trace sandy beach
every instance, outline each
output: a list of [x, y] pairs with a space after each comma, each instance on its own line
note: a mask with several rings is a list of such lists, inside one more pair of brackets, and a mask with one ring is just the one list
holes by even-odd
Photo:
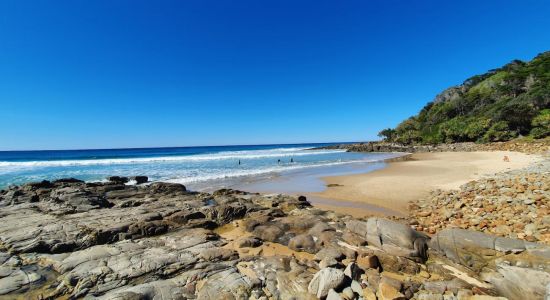
[[[467, 182], [494, 173], [524, 167], [542, 158], [536, 155], [531, 155], [515, 152], [494, 151], [496, 152], [458, 152], [418, 153], [412, 154], [411, 159], [406, 161], [390, 162], [386, 168], [367, 173], [342, 176], [326, 177], [322, 178], [328, 187], [322, 192], [309, 194], [314, 198], [331, 199], [331, 203], [319, 203], [318, 207], [358, 216], [365, 215], [369, 213], [380, 215], [380, 210], [369, 211], [348, 205], [350, 203], [362, 203], [387, 209], [382, 214], [387, 214], [388, 209], [398, 215], [406, 215], [408, 202], [424, 197], [433, 189], [454, 189]], [[507, 155], [510, 161], [506, 162], [502, 159]], [[342, 201], [343, 205], [337, 205], [336, 201]]]

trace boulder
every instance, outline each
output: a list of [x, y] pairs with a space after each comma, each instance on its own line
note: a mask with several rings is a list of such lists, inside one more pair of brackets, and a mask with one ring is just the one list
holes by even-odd
[[316, 250], [316, 245], [314, 240], [312, 236], [308, 234], [302, 234], [294, 237], [290, 239], [288, 243], [288, 247], [294, 250], [299, 251], [303, 251], [311, 253], [315, 253], [317, 249]]
[[248, 209], [246, 205], [243, 205], [239, 203], [234, 203], [230, 204], [220, 204], [213, 206], [206, 206], [201, 210], [208, 219], [216, 222], [219, 224], [226, 224], [236, 219], [242, 218], [246, 213]]
[[326, 297], [331, 289], [337, 289], [343, 285], [345, 281], [345, 276], [343, 271], [338, 269], [332, 268], [324, 268], [317, 272], [309, 284], [308, 289], [309, 293], [314, 294], [319, 298]]
[[136, 184], [140, 184], [147, 183], [148, 181], [148, 177], [146, 176], [134, 176], [129, 179], [136, 181], [135, 182]]
[[333, 258], [329, 257], [322, 259], [319, 263], [319, 268], [324, 269], [322, 268], [335, 267], [339, 267], [341, 266], [338, 261]]
[[344, 254], [339, 248], [333, 247], [328, 247], [321, 249], [315, 256], [315, 260], [320, 261], [327, 259], [336, 260], [334, 261], [339, 261], [343, 260], [346, 256]]
[[258, 237], [265, 241], [274, 242], [278, 240], [282, 235], [283, 237], [284, 232], [280, 227], [273, 225], [261, 225], [254, 227], [253, 234]]
[[263, 243], [264, 242], [260, 239], [252, 236], [253, 237], [245, 237], [238, 240], [237, 243], [238, 247], [241, 248], [249, 247], [253, 248], [261, 246]]
[[378, 268], [380, 265], [380, 263], [377, 256], [375, 255], [365, 255], [367, 256], [362, 256], [357, 259], [357, 262], [359, 266], [366, 269], [371, 268]]
[[367, 222], [355, 221], [350, 221], [345, 224], [351, 231], [365, 238], [369, 245], [379, 248], [392, 255], [401, 256], [420, 261], [427, 259], [427, 244], [429, 237], [422, 233], [415, 231], [406, 225], [385, 219], [379, 218], [369, 218]]
[[378, 289], [377, 296], [379, 300], [406, 300], [406, 297], [397, 289], [393, 286], [383, 282], [380, 282]]
[[111, 182], [117, 184], [124, 184], [129, 182], [129, 178], [128, 177], [118, 176], [111, 176], [107, 178], [109, 182]]
[[150, 192], [154, 194], [160, 193], [163, 194], [175, 194], [182, 193], [186, 192], [186, 188], [184, 185], [176, 183], [156, 182], [152, 183], [148, 186]]

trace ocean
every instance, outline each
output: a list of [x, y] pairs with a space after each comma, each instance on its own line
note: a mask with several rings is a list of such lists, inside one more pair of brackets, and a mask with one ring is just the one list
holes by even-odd
[[71, 177], [87, 181], [104, 181], [109, 175], [128, 176], [143, 175], [148, 176], [150, 181], [163, 181], [181, 183], [198, 190], [210, 187], [227, 187], [237, 182], [252, 181], [294, 172], [304, 171], [313, 172], [317, 169], [325, 170], [330, 167], [378, 164], [385, 159], [396, 156], [390, 153], [349, 153], [342, 150], [308, 150], [314, 147], [326, 146], [331, 144], [285, 144], [280, 145], [215, 146], [201, 147], [181, 147], [126, 149], [21, 151], [0, 151], [0, 188], [31, 181], [50, 180]]

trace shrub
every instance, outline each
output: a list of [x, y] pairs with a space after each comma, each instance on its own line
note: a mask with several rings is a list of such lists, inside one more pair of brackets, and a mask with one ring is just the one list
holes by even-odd
[[482, 141], [487, 142], [506, 141], [513, 138], [517, 135], [515, 132], [511, 131], [506, 122], [501, 121], [493, 124], [487, 131], [483, 137]]
[[490, 128], [491, 120], [487, 118], [454, 118], [442, 124], [439, 131], [442, 138], [447, 142], [456, 142], [473, 141], [480, 140], [484, 136], [485, 132]]
[[470, 140], [479, 140], [483, 137], [486, 132], [490, 127], [491, 123], [491, 120], [487, 118], [472, 118], [468, 123], [465, 129], [465, 133], [466, 137]]
[[531, 130], [530, 135], [534, 138], [539, 139], [544, 138], [548, 136], [550, 136], [550, 128], [548, 128], [536, 127]]
[[547, 136], [550, 136], [550, 109], [545, 109], [540, 112], [541, 113], [534, 118], [533, 117], [532, 123], [531, 123], [533, 127], [530, 133], [532, 137], [537, 138], [543, 138]]
[[466, 126], [466, 121], [462, 118], [454, 118], [447, 121], [442, 124], [441, 125], [439, 130], [441, 135], [445, 142], [451, 143], [454, 142], [459, 142], [464, 140], [465, 134], [464, 130]]

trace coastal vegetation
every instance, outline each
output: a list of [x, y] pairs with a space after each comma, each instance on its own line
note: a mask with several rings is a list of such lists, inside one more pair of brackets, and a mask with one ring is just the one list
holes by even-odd
[[528, 136], [538, 139], [550, 136], [550, 51], [538, 55], [533, 60], [526, 62], [515, 60], [498, 69], [491, 70], [485, 74], [473, 76], [460, 85], [446, 89], [425, 106], [418, 114], [403, 121], [395, 129], [389, 128], [382, 130], [379, 134], [385, 141], [406, 144], [431, 144], [465, 142], [494, 142], [507, 141], [520, 136]]

